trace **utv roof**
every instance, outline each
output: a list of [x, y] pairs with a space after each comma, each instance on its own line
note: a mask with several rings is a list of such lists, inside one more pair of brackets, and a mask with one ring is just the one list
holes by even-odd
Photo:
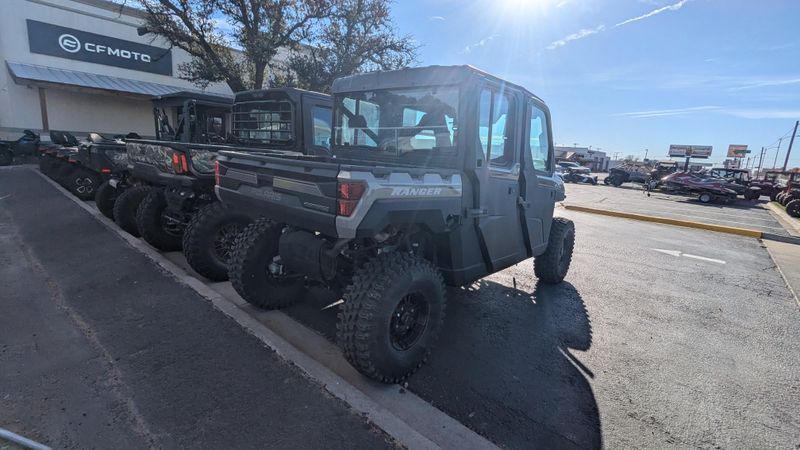
[[236, 93], [234, 103], [237, 103], [249, 101], [258, 101], [264, 98], [273, 97], [277, 94], [283, 94], [288, 97], [293, 101], [298, 101], [302, 95], [311, 96], [315, 97], [318, 100], [332, 102], [330, 95], [318, 92], [289, 87], [285, 87], [281, 88], [274, 88], [254, 90], [242, 91]]
[[524, 87], [507, 81], [469, 65], [462, 65], [458, 66], [431, 66], [358, 74], [336, 79], [333, 83], [331, 91], [335, 93], [353, 92], [397, 88], [406, 88], [419, 86], [446, 85], [460, 84], [476, 78], [482, 78], [501, 83], [534, 97], [538, 100], [543, 101]]
[[182, 91], [154, 97], [152, 101], [156, 104], [167, 106], [170, 105], [179, 105], [188, 100], [196, 100], [198, 103], [210, 105], [229, 105], [233, 103], [233, 97], [221, 94], [204, 93], [200, 93], [188, 91]]

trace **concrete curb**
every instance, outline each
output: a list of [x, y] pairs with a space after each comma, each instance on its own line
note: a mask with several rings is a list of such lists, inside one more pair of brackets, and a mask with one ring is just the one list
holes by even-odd
[[[282, 358], [298, 367], [308, 378], [319, 384], [333, 396], [343, 401], [393, 438], [405, 448], [416, 449], [456, 448], [463, 449], [494, 449], [498, 447], [451, 417], [407, 390], [399, 391], [398, 386], [382, 385], [368, 381], [359, 375], [355, 384], [342, 376], [315, 356], [303, 351], [251, 314], [246, 306], [240, 306], [236, 302], [213, 289], [205, 282], [189, 273], [141, 240], [124, 232], [95, 208], [78, 199], [53, 180], [31, 167], [30, 169], [134, 248], [142, 253], [175, 278], [212, 303], [215, 308], [231, 318]], [[272, 321], [301, 330], [307, 328], [280, 311], [258, 311], [274, 318]], [[328, 341], [312, 332], [305, 332], [318, 340], [307, 345], [311, 347], [323, 348], [332, 346]]]
[[616, 211], [573, 205], [564, 204], [564, 207], [569, 210], [629, 219], [692, 228], [756, 238], [762, 238], [763, 233], [757, 230], [719, 225], [655, 216], [646, 215]]

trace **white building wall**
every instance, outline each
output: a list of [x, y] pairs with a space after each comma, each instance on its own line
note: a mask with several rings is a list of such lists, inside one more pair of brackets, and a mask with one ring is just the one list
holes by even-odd
[[[41, 132], [42, 125], [38, 88], [15, 84], [8, 71], [5, 61], [46, 66], [162, 84], [197, 90], [192, 83], [178, 78], [178, 65], [189, 60], [191, 56], [179, 49], [172, 48], [173, 76], [163, 75], [33, 53], [29, 52], [26, 18], [163, 48], [170, 47], [163, 39], [137, 35], [137, 29], [142, 19], [134, 14], [123, 14], [90, 5], [91, 1], [57, 0], [0, 0], [0, 106], [0, 137], [17, 136], [22, 129], [30, 128]], [[75, 89], [47, 87], [46, 93], [50, 129], [80, 132], [97, 131], [118, 133], [134, 131], [144, 135], [153, 135], [152, 108], [149, 100], [142, 98], [135, 99], [114, 95], [78, 93]], [[207, 92], [231, 95], [231, 91], [224, 82], [208, 86]], [[71, 107], [60, 102], [77, 102]]]

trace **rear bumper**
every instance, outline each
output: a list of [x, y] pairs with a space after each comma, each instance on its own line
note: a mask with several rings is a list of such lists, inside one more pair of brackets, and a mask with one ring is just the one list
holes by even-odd
[[205, 179], [192, 176], [170, 174], [159, 171], [155, 166], [142, 163], [134, 162], [132, 172], [133, 177], [153, 185], [176, 188], [181, 188], [196, 191], [194, 190], [210, 189], [213, 185], [213, 178]]
[[[258, 188], [241, 184], [238, 190], [224, 187], [217, 185], [215, 189], [216, 195], [219, 200], [236, 208], [244, 210], [256, 217], [265, 217], [275, 221], [306, 230], [319, 232], [326, 236], [337, 237], [336, 222], [336, 215], [327, 212], [317, 211], [303, 206], [297, 197], [277, 193], [268, 188]], [[241, 189], [249, 189], [246, 193], [241, 192]]]

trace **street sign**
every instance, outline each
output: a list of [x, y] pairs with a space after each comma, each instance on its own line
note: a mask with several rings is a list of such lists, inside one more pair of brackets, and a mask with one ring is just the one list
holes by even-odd
[[729, 158], [743, 158], [750, 153], [747, 145], [729, 145], [727, 156]]
[[672, 157], [710, 158], [712, 151], [712, 146], [683, 145], [670, 145], [669, 152], [669, 156]]

